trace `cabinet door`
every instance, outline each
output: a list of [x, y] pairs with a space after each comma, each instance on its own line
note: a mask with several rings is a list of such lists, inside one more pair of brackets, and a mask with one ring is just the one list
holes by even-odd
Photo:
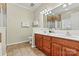
[[42, 50], [42, 35], [36, 34], [35, 37], [35, 44], [38, 49]]
[[[63, 54], [61, 55], [66, 56], [77, 56], [79, 52], [77, 51], [75, 50], [77, 49], [66, 48], [68, 47], [63, 47], [63, 53], [62, 51]], [[77, 54], [77, 52], [78, 52], [78, 53]]]
[[41, 37], [38, 41], [39, 45], [39, 49], [42, 50], [42, 39]]
[[61, 56], [62, 49], [61, 45], [60, 45], [56, 43], [52, 43], [52, 50], [51, 48], [52, 52], [51, 55], [54, 56]]
[[50, 37], [48, 36], [44, 36], [43, 39], [43, 51], [46, 55], [50, 55], [51, 43]]
[[39, 46], [39, 41], [38, 36], [39, 35], [35, 34], [35, 44], [38, 49]]

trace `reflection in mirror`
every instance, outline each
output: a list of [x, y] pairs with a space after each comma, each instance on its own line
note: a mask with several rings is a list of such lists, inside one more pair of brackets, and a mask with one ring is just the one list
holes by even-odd
[[48, 14], [47, 19], [48, 28], [56, 28], [56, 29], [61, 27], [57, 24], [60, 23], [61, 19], [61, 15], [49, 15]]
[[79, 28], [79, 4], [77, 3], [70, 4], [66, 3], [64, 4], [63, 4], [52, 10], [50, 11], [53, 13], [49, 13], [47, 16], [46, 14], [47, 18], [47, 27], [50, 28], [60, 29], [65, 30], [78, 30]]

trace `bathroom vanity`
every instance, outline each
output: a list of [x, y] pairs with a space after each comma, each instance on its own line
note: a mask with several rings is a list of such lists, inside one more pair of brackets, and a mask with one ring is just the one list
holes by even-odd
[[[50, 56], [79, 56], [79, 15], [78, 17], [79, 13], [79, 4], [72, 4], [70, 5], [66, 3], [64, 4], [63, 4], [59, 6], [54, 9], [47, 12], [49, 14], [44, 14], [43, 17], [42, 22], [43, 20], [44, 25], [41, 25], [43, 26], [41, 27], [45, 29], [39, 29], [40, 27], [37, 29], [35, 29], [37, 28], [33, 29], [37, 31], [34, 31], [34, 35], [33, 38], [35, 35], [35, 45], [36, 47], [47, 55]], [[52, 31], [53, 33], [48, 33], [50, 30], [50, 32]], [[64, 7], [65, 4], [67, 7]], [[56, 31], [56, 33], [53, 32]], [[44, 28], [49, 28], [47, 29]], [[40, 23], [42, 23], [41, 21]], [[78, 33], [77, 31], [78, 29]], [[49, 13], [50, 12], [52, 13]]]
[[77, 38], [69, 36], [70, 37], [61, 35], [53, 34], [45, 34], [39, 33], [35, 33], [35, 45], [37, 48], [48, 56], [79, 56], [79, 41], [74, 39], [78, 39]]

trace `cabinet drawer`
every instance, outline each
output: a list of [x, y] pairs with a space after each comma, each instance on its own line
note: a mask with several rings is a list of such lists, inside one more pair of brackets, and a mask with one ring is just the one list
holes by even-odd
[[38, 49], [42, 50], [42, 35], [38, 34], [35, 34], [35, 44]]

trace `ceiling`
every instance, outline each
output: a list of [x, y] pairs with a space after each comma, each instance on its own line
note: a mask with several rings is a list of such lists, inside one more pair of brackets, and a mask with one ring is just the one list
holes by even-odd
[[69, 5], [66, 3], [67, 6], [65, 7], [63, 7], [63, 4], [56, 8], [51, 11], [55, 14], [59, 14], [68, 12], [72, 12], [79, 11], [79, 4], [75, 3], [74, 3], [70, 5]]
[[28, 9], [28, 10], [33, 11], [38, 8], [41, 4], [42, 3], [16, 3], [17, 6]]

